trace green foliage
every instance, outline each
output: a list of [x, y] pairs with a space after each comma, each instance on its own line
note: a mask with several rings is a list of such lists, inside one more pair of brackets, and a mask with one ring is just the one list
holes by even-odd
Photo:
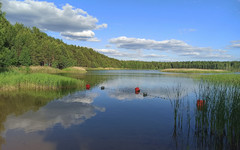
[[21, 52], [20, 56], [19, 57], [19, 63], [24, 66], [30, 66], [31, 64], [31, 59], [30, 54], [28, 48], [24, 47], [22, 51]]
[[178, 62], [152, 62], [134, 61], [122, 61], [122, 64], [123, 68], [140, 69], [158, 69], [177, 68], [188, 68], [207, 69], [218, 69], [232, 71], [240, 71], [240, 61], [223, 62], [215, 61], [196, 61]]

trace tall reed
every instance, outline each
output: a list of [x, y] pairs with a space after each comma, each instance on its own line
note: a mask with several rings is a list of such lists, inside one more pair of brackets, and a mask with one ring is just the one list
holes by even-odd
[[236, 84], [229, 85], [229, 83], [222, 83], [218, 82], [214, 83], [210, 83], [204, 80], [199, 87], [199, 91], [197, 94], [198, 99], [205, 100], [205, 104], [202, 110], [196, 109], [195, 122], [195, 133], [196, 137], [199, 142], [199, 147], [205, 148], [206, 146], [211, 149], [240, 149], [240, 125], [239, 127], [240, 121], [239, 117], [240, 115], [240, 86]]

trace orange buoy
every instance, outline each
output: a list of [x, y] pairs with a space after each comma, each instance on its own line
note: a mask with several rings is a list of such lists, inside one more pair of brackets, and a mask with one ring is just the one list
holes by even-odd
[[86, 84], [86, 89], [90, 89], [90, 84]]

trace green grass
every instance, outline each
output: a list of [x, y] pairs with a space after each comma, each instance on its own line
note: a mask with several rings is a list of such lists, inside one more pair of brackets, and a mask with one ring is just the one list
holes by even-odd
[[68, 67], [70, 68], [66, 68], [62, 70], [64, 73], [86, 73], [87, 72], [84, 68], [80, 67]]
[[60, 70], [60, 69], [47, 66], [33, 66], [27, 67], [23, 66], [19, 67], [11, 66], [12, 67], [4, 68], [0, 68], [0, 73], [3, 72], [7, 72], [12, 71], [22, 73], [46, 73], [50, 74], [65, 73], [85, 73], [88, 72], [84, 69], [86, 68], [78, 67], [71, 67]]
[[31, 89], [46, 90], [51, 89], [55, 90], [62, 89], [67, 89], [76, 88], [80, 87], [84, 85], [84, 82], [79, 80], [67, 77], [63, 77], [63, 76], [49, 74], [37, 73], [26, 74], [12, 71], [14, 72], [5, 72], [0, 74], [0, 90], [8, 90], [27, 89]]
[[203, 69], [187, 68], [178, 68], [180, 69], [176, 68], [171, 68], [169, 69], [164, 69], [160, 71], [164, 72], [168, 72], [181, 73], [230, 73], [230, 71], [224, 70], [207, 69]]
[[240, 74], [219, 74], [217, 75], [204, 75], [196, 76], [196, 77], [201, 79], [204, 80], [211, 82], [218, 83], [222, 83], [234, 85], [239, 85], [240, 87]]
[[[240, 95], [239, 84], [234, 84], [239, 81], [239, 75], [232, 75], [230, 76], [217, 76], [215, 79], [214, 76], [205, 77], [213, 82], [217, 79], [222, 79], [223, 82], [216, 84], [203, 81], [200, 85], [198, 95], [197, 94], [198, 99], [202, 99], [206, 101], [206, 103], [201, 111], [196, 111], [195, 121], [196, 123], [195, 127], [196, 129], [195, 134], [197, 138], [202, 139], [203, 137], [207, 140], [214, 139], [212, 143], [213, 149], [240, 149], [239, 141], [240, 143], [240, 125], [239, 127], [240, 122], [239, 118], [240, 114]], [[223, 145], [221, 145], [222, 139], [224, 139], [226, 143]], [[232, 79], [236, 77], [238, 78], [236, 81]], [[228, 82], [232, 83], [234, 85], [229, 85]]]

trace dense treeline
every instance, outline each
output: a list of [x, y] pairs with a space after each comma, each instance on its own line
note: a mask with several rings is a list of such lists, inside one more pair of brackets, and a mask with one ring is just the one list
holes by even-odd
[[240, 61], [233, 61], [229, 62], [225, 61], [226, 62], [212, 61], [196, 61], [178, 62], [151, 62], [133, 61], [122, 61], [122, 65], [124, 68], [141, 69], [156, 69], [175, 68], [189, 68], [208, 69], [219, 69], [236, 71], [240, 71]]
[[117, 67], [121, 66], [121, 61], [108, 57], [93, 50], [93, 49], [71, 45], [68, 45], [58, 39], [55, 39], [42, 32], [36, 27], [31, 28], [25, 27], [21, 24], [17, 23], [15, 25], [11, 25], [5, 17], [5, 15], [0, 9], [0, 66], [3, 67], [11, 66], [11, 65], [15, 66], [44, 65], [60, 68], [63, 68], [71, 66], [97, 67]]
[[0, 7], [0, 67], [17, 66], [28, 66], [33, 65], [50, 66], [60, 68], [60, 69], [72, 66], [93, 67], [111, 67], [120, 68], [143, 69], [154, 69], [177, 68], [190, 68], [213, 69], [240, 70], [240, 61], [228, 62], [206, 61], [184, 62], [154, 62], [132, 61], [120, 61], [116, 59], [110, 58], [93, 50], [94, 49], [72, 45], [67, 45], [62, 41], [49, 36], [35, 27], [31, 28], [26, 27], [21, 24], [17, 23], [15, 25], [11, 25], [5, 17], [5, 13], [1, 12], [1, 5]]

